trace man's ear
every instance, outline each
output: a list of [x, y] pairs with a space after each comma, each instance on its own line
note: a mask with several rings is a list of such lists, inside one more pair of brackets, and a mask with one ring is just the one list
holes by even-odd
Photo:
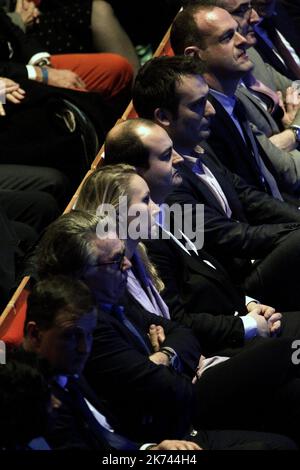
[[184, 53], [185, 56], [190, 56], [196, 58], [202, 59], [202, 52], [203, 52], [199, 47], [195, 46], [189, 46], [185, 48]]
[[170, 113], [162, 108], [156, 108], [154, 112], [154, 117], [156, 122], [163, 127], [168, 127], [170, 124]]
[[37, 347], [39, 346], [41, 341], [41, 337], [40, 330], [37, 325], [34, 321], [30, 321], [26, 326], [26, 335], [28, 339], [29, 339], [33, 346]]

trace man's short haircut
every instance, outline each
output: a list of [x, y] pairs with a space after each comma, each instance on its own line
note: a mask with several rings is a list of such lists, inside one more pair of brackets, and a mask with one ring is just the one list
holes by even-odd
[[63, 313], [63, 312], [75, 319], [77, 319], [96, 308], [95, 302], [89, 288], [81, 281], [64, 276], [55, 276], [39, 281], [33, 288], [28, 298], [25, 326], [25, 336], [26, 334], [26, 325], [33, 320], [41, 330], [48, 330], [54, 326], [57, 316]]
[[119, 125], [120, 126], [117, 137], [115, 135], [111, 137], [109, 132], [105, 142], [105, 154], [104, 165], [108, 164], [110, 165], [124, 163], [136, 167], [147, 169], [149, 168], [149, 149], [142, 141], [140, 137], [137, 133], [137, 128], [141, 125], [148, 127], [153, 127], [156, 125], [151, 121], [141, 118], [139, 119], [129, 119]]
[[179, 55], [183, 54], [187, 46], [197, 46], [203, 48], [205, 47], [205, 36], [202, 35], [195, 21], [194, 16], [199, 10], [206, 11], [212, 10], [218, 3], [214, 0], [196, 0], [187, 4], [183, 10], [178, 13], [171, 27], [170, 38], [171, 45], [174, 53]]
[[164, 56], [155, 58], [148, 61], [139, 71], [136, 78], [133, 90], [133, 103], [136, 110], [141, 117], [154, 120], [154, 113], [157, 108], [162, 108], [170, 111], [175, 118], [178, 112], [179, 96], [176, 86], [181, 83], [182, 77], [189, 75], [202, 75], [205, 71], [205, 65], [198, 59], [187, 56], [175, 56], [171, 57]]
[[80, 278], [82, 269], [83, 269], [94, 249], [94, 242], [97, 236], [96, 230], [100, 219], [95, 215], [84, 211], [75, 210], [63, 215], [48, 226], [36, 250], [35, 261], [37, 272], [39, 278], [44, 278], [51, 275], [63, 275], [72, 276], [75, 278]]

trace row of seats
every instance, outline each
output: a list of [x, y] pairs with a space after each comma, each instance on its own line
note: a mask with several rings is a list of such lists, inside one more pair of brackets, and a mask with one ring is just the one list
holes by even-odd
[[[25, 319], [30, 278], [26, 275], [23, 279], [8, 303], [1, 316], [0, 317], [0, 339], [6, 342], [4, 343], [17, 345], [21, 343], [23, 334], [23, 328]], [[104, 146], [102, 146], [83, 179], [64, 211], [65, 214], [74, 208], [84, 181], [90, 174], [102, 164], [104, 152]], [[164, 55], [168, 55], [172, 54], [172, 51], [169, 39], [171, 26], [166, 33], [154, 54], [154, 57], [158, 57]], [[122, 116], [117, 122], [118, 123], [130, 118], [135, 118], [137, 115], [131, 101]]]

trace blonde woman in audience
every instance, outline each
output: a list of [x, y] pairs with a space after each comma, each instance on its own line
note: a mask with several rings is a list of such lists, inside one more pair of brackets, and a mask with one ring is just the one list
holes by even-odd
[[[119, 236], [126, 239], [126, 255], [133, 267], [128, 271], [127, 286], [128, 291], [147, 311], [170, 319], [169, 310], [159, 293], [164, 287], [155, 267], [148, 258], [145, 247], [141, 242], [141, 238], [149, 238], [155, 235], [157, 228], [155, 217], [159, 210], [157, 205], [151, 200], [149, 188], [144, 179], [139, 176], [133, 167], [125, 164], [108, 165], [97, 170], [88, 177], [84, 183], [75, 209], [84, 210], [101, 214], [107, 209], [107, 205], [111, 205], [114, 209], [118, 220]], [[141, 222], [141, 227], [138, 226], [137, 213]]]

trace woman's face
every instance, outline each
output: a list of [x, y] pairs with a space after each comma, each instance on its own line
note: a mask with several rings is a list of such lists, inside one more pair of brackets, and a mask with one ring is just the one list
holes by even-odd
[[134, 240], [143, 240], [153, 238], [157, 235], [157, 226], [155, 220], [156, 215], [159, 211], [159, 207], [151, 200], [149, 188], [145, 180], [138, 175], [132, 176], [130, 181], [128, 199], [129, 203], [128, 214], [128, 237]]

